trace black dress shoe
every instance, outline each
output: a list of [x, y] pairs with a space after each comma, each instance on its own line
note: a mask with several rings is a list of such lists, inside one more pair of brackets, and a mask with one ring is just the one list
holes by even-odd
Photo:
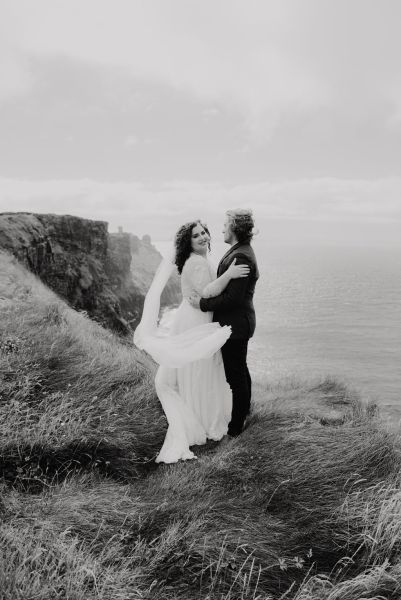
[[238, 437], [242, 432], [242, 430], [229, 430], [227, 433], [228, 436], [232, 438]]

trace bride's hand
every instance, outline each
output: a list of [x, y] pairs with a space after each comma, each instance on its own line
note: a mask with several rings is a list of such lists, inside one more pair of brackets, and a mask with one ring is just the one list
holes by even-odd
[[227, 270], [229, 274], [231, 279], [243, 278], [248, 276], [249, 274], [250, 269], [248, 265], [242, 264], [238, 265], [236, 264], [236, 260], [235, 257], [233, 261]]

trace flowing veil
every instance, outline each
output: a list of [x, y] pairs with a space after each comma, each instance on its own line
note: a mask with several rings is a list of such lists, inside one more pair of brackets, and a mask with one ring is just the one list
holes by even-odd
[[172, 245], [168, 253], [159, 266], [146, 296], [141, 320], [134, 333], [134, 342], [137, 347], [146, 351], [159, 365], [174, 368], [179, 368], [195, 361], [210, 357], [224, 344], [231, 334], [231, 328], [227, 326], [221, 326], [217, 323], [208, 323], [194, 327], [180, 334], [167, 336], [163, 336], [158, 326], [158, 319], [160, 308], [160, 298], [164, 288], [175, 267], [174, 258], [176, 253]]

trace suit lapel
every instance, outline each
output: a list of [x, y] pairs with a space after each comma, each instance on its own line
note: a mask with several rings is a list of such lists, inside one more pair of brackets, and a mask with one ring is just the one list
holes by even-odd
[[225, 254], [220, 261], [218, 267], [217, 275], [219, 276], [223, 273], [221, 273], [224, 263], [226, 260], [231, 254], [231, 253], [241, 245], [239, 242], [230, 247], [230, 248]]

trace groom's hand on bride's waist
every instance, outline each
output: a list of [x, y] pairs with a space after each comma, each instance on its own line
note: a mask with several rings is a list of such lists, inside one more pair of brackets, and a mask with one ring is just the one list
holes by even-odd
[[201, 296], [198, 294], [194, 292], [188, 298], [188, 302], [195, 308], [200, 309], [200, 300]]

